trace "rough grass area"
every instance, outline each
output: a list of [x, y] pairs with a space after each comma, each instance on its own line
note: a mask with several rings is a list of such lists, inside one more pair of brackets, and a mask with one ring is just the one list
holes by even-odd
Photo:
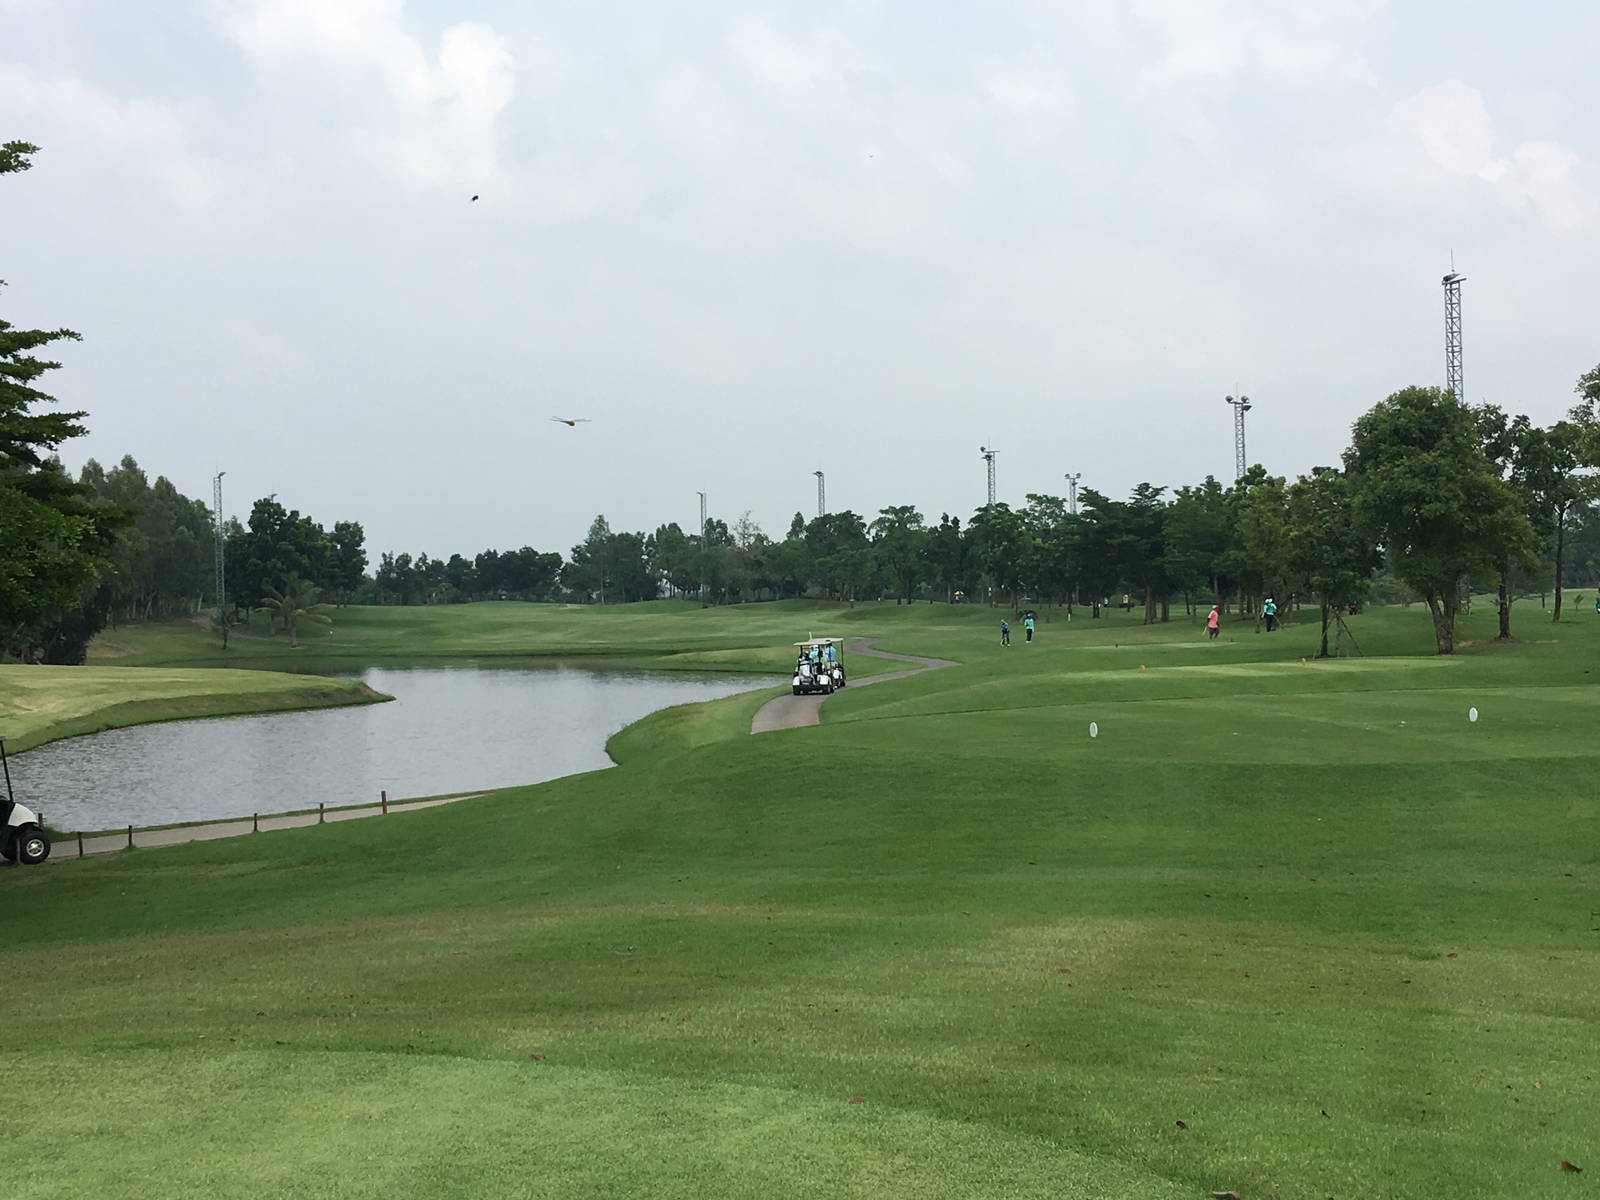
[[6, 735], [8, 753], [15, 753], [52, 740], [145, 723], [183, 718], [326, 707], [374, 702], [390, 699], [361, 683], [350, 680], [241, 670], [189, 669], [139, 669], [0, 665], [0, 732]]
[[1302, 664], [1312, 630], [1232, 631], [1211, 645], [1188, 627], [1052, 621], [1033, 645], [993, 646], [987, 621], [940, 609], [900, 617], [889, 648], [961, 659], [968, 665], [831, 697], [821, 726], [749, 737], [750, 695], [658, 713], [612, 739], [620, 767], [404, 816], [0, 873], [0, 1024], [29, 1067], [5, 1105], [14, 1138], [52, 1151], [11, 1159], [7, 1196], [860, 1196], [1323, 1197], [1564, 1195], [1587, 1180], [1558, 1166], [1600, 1164], [1600, 925], [1599, 778], [1600, 622], [1521, 623], [1522, 645], [1484, 645], [1439, 663], [1421, 610], [1374, 611], [1351, 622], [1369, 658]]

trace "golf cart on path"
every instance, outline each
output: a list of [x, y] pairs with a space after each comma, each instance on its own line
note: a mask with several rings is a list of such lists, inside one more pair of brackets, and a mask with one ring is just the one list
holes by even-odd
[[4, 737], [0, 735], [0, 769], [4, 772], [5, 795], [0, 798], [0, 858], [29, 865], [42, 862], [49, 856], [50, 844], [34, 812], [14, 800], [4, 748]]
[[793, 644], [800, 649], [791, 685], [795, 695], [820, 693], [826, 695], [847, 685], [842, 656], [843, 638], [813, 638]]

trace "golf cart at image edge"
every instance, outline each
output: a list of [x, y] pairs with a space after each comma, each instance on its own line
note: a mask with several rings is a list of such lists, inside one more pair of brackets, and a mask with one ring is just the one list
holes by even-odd
[[793, 644], [800, 650], [792, 680], [793, 695], [812, 694], [829, 694], [847, 684], [842, 657], [843, 638], [813, 638]]
[[0, 735], [0, 770], [4, 774], [5, 793], [0, 799], [0, 857], [9, 862], [19, 862], [30, 865], [44, 861], [50, 853], [50, 843], [37, 817], [31, 810], [15, 801], [12, 791], [8, 765], [4, 749], [5, 737]]

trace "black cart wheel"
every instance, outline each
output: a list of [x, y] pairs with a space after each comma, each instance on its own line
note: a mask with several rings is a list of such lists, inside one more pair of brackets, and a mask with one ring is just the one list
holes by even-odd
[[29, 825], [18, 830], [14, 842], [17, 857], [20, 862], [27, 865], [37, 864], [47, 859], [50, 851], [50, 843], [38, 826]]
[[0, 858], [13, 863], [16, 859], [16, 852], [12, 838], [9, 834], [2, 834], [0, 838]]

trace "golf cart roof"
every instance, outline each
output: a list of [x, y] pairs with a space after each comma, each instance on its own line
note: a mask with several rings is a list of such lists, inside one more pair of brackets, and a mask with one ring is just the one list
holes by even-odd
[[804, 641], [793, 643], [795, 646], [804, 648], [843, 644], [844, 639], [827, 637], [813, 637]]

